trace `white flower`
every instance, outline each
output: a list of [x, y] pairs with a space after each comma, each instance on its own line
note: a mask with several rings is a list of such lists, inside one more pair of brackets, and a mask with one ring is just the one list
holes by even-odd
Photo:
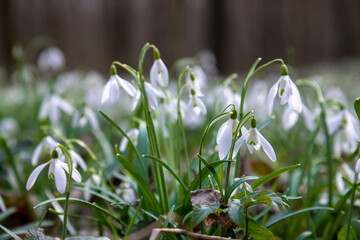
[[241, 127], [242, 135], [237, 141], [235, 144], [235, 148], [240, 147], [244, 140], [246, 141], [247, 146], [250, 153], [253, 154], [254, 149], [258, 150], [262, 147], [264, 151], [273, 162], [277, 161], [276, 160], [276, 156], [274, 150], [270, 144], [260, 133], [256, 128], [256, 124], [253, 124], [253, 120], [252, 122], [252, 126], [248, 132], [245, 127]]
[[[158, 98], [162, 98], [165, 99], [166, 97], [164, 93], [158, 88], [157, 87], [152, 85], [147, 82], [145, 82], [144, 85], [146, 93], [148, 100], [149, 105], [151, 109], [156, 110], [158, 107]], [[140, 99], [141, 95], [141, 93], [139, 89], [136, 89], [132, 100], [130, 105], [131, 111], [134, 111], [136, 108]]]
[[193, 73], [194, 79], [191, 79], [191, 73], [187, 71], [187, 75], [186, 80], [190, 87], [195, 89], [197, 95], [201, 97], [203, 96], [201, 89], [207, 86], [207, 78], [206, 74], [203, 69], [199, 66], [195, 66], [191, 68]]
[[49, 151], [50, 155], [53, 148], [54, 149], [58, 143], [51, 137], [50, 136], [46, 136], [37, 146], [34, 151], [31, 158], [31, 162], [33, 166], [37, 164], [40, 158], [41, 153], [44, 151]]
[[[287, 130], [291, 129], [296, 123], [297, 122], [299, 117], [299, 113], [293, 109], [288, 105], [285, 108], [282, 115], [282, 124], [284, 129]], [[317, 110], [313, 113], [303, 104], [301, 115], [303, 116], [306, 127], [311, 131], [314, 131], [316, 126], [315, 125], [316, 116], [318, 115], [319, 111]]]
[[[126, 133], [136, 147], [137, 144], [138, 137], [139, 133], [139, 130], [137, 129], [131, 129]], [[119, 150], [120, 152], [124, 152], [128, 144], [128, 139], [125, 137], [124, 136], [120, 142], [119, 146]]]
[[337, 155], [341, 155], [342, 152], [349, 154], [355, 151], [357, 147], [358, 143], [360, 139], [360, 126], [358, 121], [350, 112], [344, 109], [337, 113], [327, 118], [327, 123], [329, 134], [332, 135], [338, 130], [338, 134], [334, 138], [334, 153]]
[[207, 111], [206, 107], [204, 103], [200, 98], [200, 97], [196, 95], [196, 91], [193, 89], [191, 89], [187, 106], [187, 111], [189, 115], [194, 115], [192, 114], [199, 115], [201, 114], [206, 115]]
[[86, 201], [90, 201], [91, 197], [90, 188], [91, 190], [91, 185], [92, 181], [96, 186], [99, 186], [101, 181], [99, 176], [97, 174], [93, 174], [90, 176], [92, 177], [87, 179], [84, 185], [84, 198]]
[[[82, 157], [77, 153], [73, 150], [69, 150], [69, 153], [73, 162], [74, 167], [78, 166], [76, 165], [78, 164], [83, 170], [84, 171], [88, 170], [87, 169], [87, 165]], [[59, 158], [64, 162], [65, 162], [65, 157], [61, 154], [63, 153], [61, 153]]]
[[[45, 163], [40, 165], [34, 169], [30, 175], [26, 184], [26, 189], [29, 190], [31, 189], [40, 173], [46, 166], [50, 164], [48, 174], [48, 178], [51, 179], [55, 179], [55, 182], [57, 190], [62, 194], [65, 192], [67, 179], [66, 174], [65, 172], [69, 173], [68, 164], [61, 161], [59, 157], [60, 155], [61, 150], [57, 148], [55, 148], [52, 152], [52, 156], [51, 160]], [[81, 182], [81, 176], [79, 172], [73, 167], [72, 171], [72, 175], [71, 177], [77, 182]]]
[[267, 99], [267, 104], [268, 114], [271, 115], [273, 108], [274, 100], [276, 96], [277, 92], [280, 99], [280, 104], [283, 105], [287, 103], [289, 103], [290, 107], [296, 111], [300, 113], [302, 110], [302, 103], [299, 91], [295, 84], [290, 78], [288, 75], [282, 75], [279, 79], [271, 88], [268, 94]]
[[169, 80], [169, 76], [167, 68], [161, 59], [160, 58], [155, 60], [151, 68], [150, 74], [150, 78], [151, 82], [155, 87], [157, 82], [159, 84], [165, 88], [168, 84]]
[[41, 52], [38, 59], [37, 64], [42, 71], [46, 71], [50, 70], [55, 71], [61, 70], [64, 67], [65, 63], [65, 57], [61, 50], [59, 48], [55, 47], [51, 47], [47, 48]]
[[[245, 112], [249, 111], [253, 109], [256, 114], [257, 119], [264, 120], [268, 118], [266, 102], [267, 99], [268, 89], [267, 85], [265, 81], [256, 81], [252, 86], [249, 92], [247, 95], [245, 103], [246, 103], [246, 107], [244, 104]], [[237, 105], [239, 105], [240, 99], [240, 95], [238, 99]]]
[[136, 92], [136, 88], [129, 82], [121, 78], [117, 75], [111, 75], [111, 76], [108, 82], [104, 86], [101, 100], [101, 104], [108, 103], [113, 104], [119, 99], [120, 91], [120, 87], [124, 89], [130, 96], [134, 96]]
[[[218, 144], [219, 152], [219, 159], [222, 160], [226, 157], [227, 154], [229, 153], [233, 137], [234, 137], [234, 133], [239, 123], [235, 116], [235, 119], [230, 118], [229, 120], [222, 124], [219, 130], [217, 135], [216, 142]], [[236, 156], [237, 152], [235, 150], [233, 156]]]
[[73, 114], [74, 110], [73, 106], [68, 102], [60, 97], [54, 94], [52, 94], [45, 97], [40, 107], [39, 115], [38, 116], [39, 120], [45, 120], [48, 116], [50, 119], [51, 123], [55, 124], [59, 122], [60, 118], [60, 110], [68, 114]]
[[89, 123], [94, 130], [99, 129], [99, 123], [95, 113], [90, 107], [86, 106], [85, 106], [82, 113], [79, 111], [75, 111], [73, 115], [72, 123], [72, 127], [82, 127], [86, 125], [89, 121]]

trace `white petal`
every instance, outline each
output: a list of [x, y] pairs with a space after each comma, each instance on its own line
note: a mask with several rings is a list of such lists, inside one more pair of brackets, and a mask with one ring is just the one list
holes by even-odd
[[247, 135], [248, 133], [248, 129], [247, 131], [246, 127], [242, 126], [241, 129], [242, 136], [243, 135]]
[[226, 129], [226, 128], [228, 125], [229, 120], [225, 122], [224, 122], [219, 129], [216, 140], [216, 143], [219, 144], [220, 140], [222, 137]]
[[50, 148], [51, 150], [55, 148], [58, 144], [59, 143], [52, 138], [53, 137], [48, 136], [46, 137], [45, 138], [45, 142], [46, 146]]
[[300, 94], [298, 89], [294, 82], [289, 78], [289, 79], [291, 86], [292, 90], [292, 94], [289, 100], [289, 104], [293, 109], [299, 113], [302, 111], [302, 107], [303, 105], [302, 103]]
[[360, 173], [360, 158], [359, 158], [356, 163], [355, 170], [357, 173]]
[[91, 182], [90, 178], [85, 182], [84, 187], [84, 199], [87, 201], [89, 201], [91, 197], [91, 193], [89, 192], [90, 190]]
[[87, 107], [86, 106], [84, 110], [89, 120], [90, 124], [91, 125], [93, 129], [99, 129], [99, 123], [95, 113], [94, 112], [91, 108]]
[[316, 126], [315, 125], [315, 115], [303, 104], [302, 112], [301, 112], [305, 122], [305, 124], [310, 131], [314, 131]]
[[39, 174], [45, 167], [47, 165], [51, 162], [49, 160], [48, 162], [40, 165], [34, 169], [30, 175], [26, 184], [26, 190], [27, 190], [31, 189], [35, 182]]
[[31, 163], [33, 166], [37, 164], [39, 160], [41, 152], [42, 152], [43, 146], [43, 142], [40, 142], [40, 144], [38, 144], [33, 153], [31, 159]]
[[133, 97], [135, 94], [137, 90], [136, 89], [131, 83], [123, 79], [116, 75], [117, 78], [120, 85], [129, 95]]
[[351, 113], [346, 110], [345, 112], [345, 116], [347, 124], [346, 125], [346, 129], [347, 133], [348, 133], [352, 132], [360, 141], [360, 127], [359, 122]]
[[112, 76], [111, 76], [109, 80], [104, 87], [103, 90], [101, 102], [101, 104], [108, 102], [111, 104], [115, 103], [118, 100], [119, 96], [119, 90], [118, 81], [114, 75]]
[[166, 98], [165, 94], [160, 90], [162, 89], [160, 89], [154, 85], [150, 84], [147, 82], [145, 82], [145, 89], [148, 91], [154, 92], [152, 93], [155, 94], [157, 97], [165, 99]]
[[340, 112], [335, 115], [336, 116], [328, 117], [327, 120], [328, 130], [330, 135], [332, 135], [340, 126], [343, 120], [344, 116], [344, 111], [340, 111]]
[[[77, 182], [81, 182], [81, 176], [80, 174], [74, 166], [73, 165], [72, 175], [71, 177]], [[61, 162], [60, 161], [58, 162], [63, 169], [69, 174], [69, 170], [68, 165], [67, 163]]]
[[247, 144], [248, 149], [251, 155], [252, 154], [253, 154], [254, 149], [253, 145]]
[[156, 110], [158, 107], [158, 103], [155, 92], [153, 90], [150, 86], [150, 84], [146, 84], [145, 82], [145, 88], [149, 104], [150, 107], [154, 110]]
[[264, 151], [273, 162], [274, 162], [278, 159], [276, 159], [276, 155], [274, 151], [274, 150], [271, 145], [260, 133], [256, 128], [256, 130], [257, 132], [261, 142], [261, 145]]
[[291, 84], [290, 86], [290, 84], [286, 84], [283, 90], [282, 96], [281, 97], [280, 104], [282, 105], [286, 104], [289, 100], [292, 94]]
[[85, 172], [87, 169], [87, 165], [84, 160], [79, 154], [72, 150], [69, 150], [69, 153], [73, 161], [76, 162]]
[[266, 107], [267, 105], [268, 114], [271, 115], [272, 113], [274, 102], [274, 100], [276, 96], [278, 89], [279, 83], [280, 85], [281, 77], [271, 88], [268, 94], [267, 98]]
[[59, 193], [63, 194], [65, 192], [66, 186], [66, 182], [67, 178], [64, 170], [63, 169], [59, 160], [55, 159], [54, 162], [54, 174], [56, 187]]
[[156, 82], [160, 84], [161, 86], [166, 87], [168, 84], [169, 79], [168, 72], [168, 71], [165, 65], [161, 59], [156, 59], [158, 60], [155, 60], [152, 66], [150, 73], [150, 77], [152, 84], [156, 85], [155, 84]]
[[136, 108], [140, 99], [140, 97], [141, 95], [139, 90], [137, 90], [137, 91], [133, 98], [132, 99], [131, 103], [130, 104], [131, 111], [134, 111]]
[[123, 137], [120, 142], [119, 146], [119, 150], [120, 152], [124, 152], [126, 149], [128, 143], [128, 139], [125, 137]]
[[223, 132], [220, 139], [219, 137], [218, 149], [219, 147], [219, 156], [220, 160], [223, 160], [225, 158], [229, 151], [231, 146], [232, 138], [232, 128], [231, 121], [228, 121], [224, 123], [226, 124], [222, 131], [224, 131]]
[[206, 115], [207, 111], [206, 107], [204, 103], [199, 97], [195, 96], [197, 103], [203, 115]]
[[241, 146], [246, 138], [248, 134], [247, 132], [246, 134], [242, 135], [235, 143], [233, 155], [235, 157], [237, 154]]
[[285, 130], [289, 130], [290, 129], [295, 125], [298, 120], [299, 114], [295, 111], [288, 105], [287, 105], [284, 110], [282, 116], [282, 121], [283, 127]]
[[49, 113], [50, 121], [54, 124], [58, 123], [60, 119], [60, 111], [57, 105], [52, 103], [50, 104], [49, 105]]
[[61, 109], [66, 113], [68, 114], [72, 114], [74, 111], [74, 107], [67, 101], [55, 95], [54, 98], [55, 103], [56, 101], [56, 106], [57, 106]]
[[48, 96], [44, 98], [42, 103], [41, 104], [38, 116], [39, 120], [45, 120], [49, 113], [49, 98]]

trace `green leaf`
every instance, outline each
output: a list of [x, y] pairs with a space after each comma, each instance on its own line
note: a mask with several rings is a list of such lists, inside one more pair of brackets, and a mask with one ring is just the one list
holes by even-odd
[[360, 98], [357, 98], [354, 103], [354, 108], [358, 118], [360, 121]]
[[228, 200], [231, 195], [235, 190], [235, 189], [243, 183], [247, 181], [252, 180], [258, 179], [258, 177], [256, 176], [247, 176], [243, 177], [239, 179], [231, 185], [230, 189], [226, 192], [225, 199], [225, 203]]
[[[263, 226], [257, 223], [252, 217], [248, 216], [248, 226], [249, 236], [253, 238], [255, 240], [270, 240], [273, 238], [273, 234], [270, 230]], [[245, 228], [245, 222], [242, 226], [243, 231]]]
[[229, 208], [228, 213], [233, 222], [240, 226], [243, 224], [244, 218], [244, 212], [242, 207], [240, 201], [236, 199], [237, 200], [232, 201], [230, 204]]
[[[69, 198], [69, 203], [73, 203], [75, 204], [89, 207], [94, 208], [104, 213], [105, 213], [111, 217], [119, 223], [123, 225], [127, 225], [126, 224], [119, 220], [119, 217], [112, 214], [112, 213], [105, 209], [99, 206], [94, 203], [87, 202], [87, 201], [75, 198]], [[33, 207], [36, 208], [48, 204], [52, 202], [65, 202], [65, 197], [59, 197], [61, 198], [56, 198], [47, 200], [40, 203]]]
[[148, 155], [143, 155], [143, 157], [152, 159], [153, 160], [157, 162], [162, 166], [167, 169], [172, 176], [178, 181], [185, 191], [189, 190], [188, 189], [184, 183], [181, 179], [171, 168], [168, 164], [164, 162], [160, 159], [156, 157]]
[[215, 210], [220, 207], [219, 201], [216, 205], [212, 206], [202, 205], [196, 205], [193, 211], [192, 220], [193, 224], [196, 225], [203, 221], [209, 214], [214, 213]]
[[265, 225], [268, 228], [273, 225], [281, 221], [293, 216], [307, 212], [316, 211], [321, 210], [334, 211], [334, 209], [329, 207], [325, 207], [317, 206], [319, 207], [314, 207], [306, 208], [298, 211], [287, 213], [289, 214], [280, 214], [269, 220]]
[[138, 214], [142, 204], [143, 198], [141, 198], [138, 206], [136, 210], [136, 211], [131, 219], [127, 229], [125, 235], [124, 239], [127, 240], [129, 235], [130, 235], [132, 228], [135, 222], [136, 218]]
[[116, 155], [117, 158], [123, 166], [135, 180], [142, 191], [143, 191], [146, 201], [150, 201], [150, 205], [153, 206], [153, 210], [158, 213], [160, 213], [161, 209], [159, 204], [155, 197], [153, 192], [150, 188], [148, 183], [136, 170], [129, 160], [128, 160], [119, 154]]
[[[360, 238], [360, 221], [358, 220], [356, 220], [351, 223], [349, 235], [349, 240], [359, 240]], [[340, 240], [346, 240], [346, 237], [347, 225], [344, 225], [341, 229], [337, 236], [337, 239]]]
[[0, 224], [0, 228], [8, 234], [14, 239], [19, 240], [21, 240], [21, 238], [15, 234], [15, 233], [5, 227], [1, 225]]
[[219, 178], [217, 173], [213, 167], [209, 165], [207, 161], [199, 154], [198, 155], [198, 156], [202, 163], [204, 163], [205, 167], [209, 169], [209, 170], [213, 175], [217, 183], [217, 184], [219, 187], [221, 197], [223, 197], [222, 184], [222, 183]]
[[246, 76], [245, 81], [245, 82], [248, 81], [248, 80], [254, 72], [256, 68], [256, 67], [261, 60], [261, 58], [257, 58], [249, 70]]

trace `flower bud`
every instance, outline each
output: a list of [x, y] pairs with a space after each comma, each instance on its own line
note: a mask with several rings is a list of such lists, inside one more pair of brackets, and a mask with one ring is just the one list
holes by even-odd
[[234, 109], [232, 112], [232, 115], [231, 113], [230, 118], [234, 120], [237, 119], [237, 114], [238, 116], [237, 110]]
[[281, 67], [280, 72], [281, 70], [281, 75], [284, 76], [288, 75], [288, 70], [286, 65], [284, 64], [282, 64]]
[[115, 66], [113, 65], [111, 65], [111, 67], [110, 71], [111, 75], [117, 75], [117, 71]]
[[256, 120], [257, 119], [253, 118], [251, 120], [251, 128], [256, 128], [257, 124]]
[[53, 159], [57, 159], [59, 157], [58, 154], [57, 150], [55, 149], [53, 149], [51, 154], [52, 158]]
[[153, 54], [155, 60], [156, 60], [160, 59], [160, 52], [156, 49], [154, 49]]

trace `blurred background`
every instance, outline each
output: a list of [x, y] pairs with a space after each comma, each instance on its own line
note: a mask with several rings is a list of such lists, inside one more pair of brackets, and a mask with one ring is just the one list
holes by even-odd
[[360, 56], [360, 0], [319, 0], [315, 1], [305, 0], [297, 1], [275, 0], [181, 0], [79, 0], [75, 1], [11, 0], [0, 0], [0, 64], [9, 72], [14, 66], [12, 52], [13, 46], [22, 46], [26, 52], [27, 61], [35, 63], [39, 51], [47, 45], [54, 45], [60, 47], [66, 57], [66, 65], [68, 69], [95, 70], [107, 75], [111, 61], [117, 60], [136, 66], [141, 47], [147, 42], [154, 43], [160, 50], [164, 61], [169, 67], [178, 58], [194, 56], [209, 49], [215, 56], [221, 74], [245, 71], [258, 56], [268, 60], [279, 57], [296, 66], [306, 66], [318, 62]]

